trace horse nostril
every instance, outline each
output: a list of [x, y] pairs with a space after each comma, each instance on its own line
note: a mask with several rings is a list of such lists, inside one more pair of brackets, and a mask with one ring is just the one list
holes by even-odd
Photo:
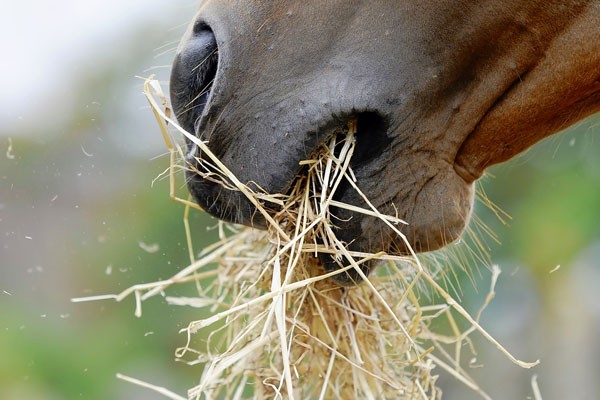
[[193, 31], [193, 35], [196, 35], [204, 33], [202, 32], [208, 31], [212, 32], [212, 31], [208, 25], [202, 20], [198, 20], [194, 22]]
[[376, 112], [372, 111], [357, 113], [356, 118], [357, 122], [356, 147], [351, 162], [353, 167], [367, 163], [382, 153], [386, 147], [390, 146], [391, 139], [388, 135], [388, 122], [383, 116]]
[[202, 114], [209, 98], [218, 67], [218, 48], [215, 36], [210, 27], [203, 22], [198, 22], [194, 25], [193, 33], [181, 47], [173, 63], [170, 82], [170, 90], [171, 102], [176, 116], [180, 123], [186, 130], [193, 132], [197, 121]]

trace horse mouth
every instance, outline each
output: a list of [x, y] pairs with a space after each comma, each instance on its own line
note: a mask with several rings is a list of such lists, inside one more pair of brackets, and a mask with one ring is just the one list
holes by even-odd
[[[349, 121], [355, 121], [356, 131], [356, 144], [350, 164], [351, 169], [359, 169], [376, 159], [390, 145], [391, 139], [388, 135], [388, 120], [376, 111], [365, 111], [361, 112], [350, 112], [342, 116], [332, 118], [315, 132], [309, 132], [297, 139], [310, 144], [293, 159], [284, 161], [273, 159], [273, 165], [285, 165], [286, 171], [273, 172], [273, 179], [269, 180], [269, 176], [260, 183], [251, 177], [236, 177], [252, 191], [264, 195], [287, 195], [296, 181], [300, 179], [306, 168], [301, 165], [301, 161], [310, 159], [334, 136], [344, 137], [347, 133]], [[186, 159], [188, 166], [186, 177], [188, 188], [195, 201], [210, 215], [225, 221], [261, 229], [267, 229], [267, 222], [264, 215], [258, 211], [256, 206], [236, 186], [232, 179], [214, 168], [212, 162], [192, 143], [188, 143], [188, 153]], [[259, 200], [264, 209], [271, 215], [276, 214], [280, 209], [275, 203]], [[333, 197], [337, 200], [343, 198], [348, 185], [341, 185]], [[246, 170], [245, 165], [235, 169], [233, 165], [228, 167], [233, 170], [238, 169]], [[195, 129], [197, 137], [202, 137], [201, 131]], [[277, 152], [273, 152], [273, 158], [278, 157]]]

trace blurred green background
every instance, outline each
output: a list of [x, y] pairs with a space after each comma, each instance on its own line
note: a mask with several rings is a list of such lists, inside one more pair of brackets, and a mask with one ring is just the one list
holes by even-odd
[[[143, 318], [133, 317], [133, 299], [120, 303], [109, 301], [72, 304], [70, 298], [119, 292], [130, 285], [169, 277], [188, 263], [181, 205], [169, 201], [167, 180], [152, 181], [169, 165], [166, 150], [142, 92], [141, 76], [155, 74], [166, 82], [177, 41], [196, 8], [196, 1], [53, 2], [51, 7], [38, 0], [28, 0], [4, 9], [0, 22], [4, 53], [1, 74], [3, 93], [0, 114], [0, 399], [159, 399], [163, 397], [115, 379], [117, 371], [168, 387], [182, 394], [197, 381], [201, 369], [174, 362], [174, 349], [185, 341], [177, 332], [198, 314], [192, 309], [168, 307], [159, 297], [145, 304]], [[470, 371], [495, 399], [514, 399], [532, 396], [530, 378], [536, 373], [544, 399], [600, 398], [600, 300], [600, 120], [597, 116], [549, 139], [509, 163], [494, 168], [481, 184], [490, 198], [513, 218], [505, 226], [485, 207], [478, 204], [476, 212], [499, 237], [501, 246], [488, 239], [492, 262], [503, 268], [496, 297], [483, 317], [483, 325], [521, 360], [543, 360], [533, 371], [516, 368], [487, 343], [479, 342], [477, 362], [486, 366]], [[487, 293], [489, 274], [484, 266], [475, 265], [476, 289], [462, 276], [465, 306], [474, 311]], [[214, 238], [206, 228], [216, 222], [196, 213], [191, 217], [197, 249]], [[479, 398], [449, 378], [441, 377], [447, 399]]]

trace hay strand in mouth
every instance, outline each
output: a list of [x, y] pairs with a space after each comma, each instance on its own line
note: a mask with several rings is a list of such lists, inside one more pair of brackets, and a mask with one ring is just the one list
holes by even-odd
[[[177, 358], [192, 365], [204, 365], [199, 383], [188, 391], [188, 399], [252, 398], [261, 399], [363, 399], [441, 399], [442, 393], [436, 385], [438, 375], [442, 369], [485, 398], [489, 398], [460, 364], [462, 354], [469, 349], [470, 335], [477, 331], [516, 364], [528, 368], [536, 364], [518, 361], [478, 324], [479, 316], [473, 318], [439, 285], [412, 250], [408, 258], [381, 253], [371, 254], [352, 251], [336, 237], [330, 207], [342, 208], [380, 218], [411, 248], [399, 228], [406, 223], [396, 216], [382, 215], [360, 190], [350, 166], [355, 143], [356, 123], [351, 121], [310, 159], [302, 162], [305, 172], [286, 195], [257, 193], [238, 180], [212, 153], [206, 143], [184, 130], [172, 120], [159, 84], [152, 80], [146, 80], [145, 91], [171, 154], [169, 170], [171, 197], [186, 204], [186, 212], [196, 204], [175, 195], [175, 171], [189, 169], [206, 178], [225, 182], [230, 189], [241, 191], [266, 219], [269, 229], [260, 231], [219, 222], [219, 242], [204, 251], [198, 260], [191, 253], [192, 263], [170, 279], [133, 287], [112, 298], [119, 301], [132, 294], [136, 297], [136, 315], [141, 315], [141, 302], [155, 295], [164, 295], [171, 285], [196, 284], [198, 292], [196, 297], [164, 296], [169, 304], [204, 309], [210, 316], [191, 322], [182, 332], [187, 336], [186, 344], [176, 351]], [[171, 139], [168, 125], [199, 147], [211, 166], [203, 166], [204, 161], [198, 160], [197, 166], [177, 164], [184, 159], [182, 149]], [[357, 191], [369, 208], [356, 207], [334, 200], [335, 190], [343, 183]], [[339, 287], [331, 277], [352, 269], [365, 281], [354, 287]], [[317, 256], [321, 252], [340, 259], [344, 267], [337, 271], [326, 272]], [[452, 335], [437, 333], [430, 328], [438, 318], [453, 321]], [[445, 303], [423, 305], [423, 285], [438, 294]], [[360, 267], [362, 263], [376, 261], [383, 265], [368, 279]], [[461, 331], [455, 321], [458, 315], [469, 327]], [[276, 204], [278, 212], [267, 212], [267, 204]], [[492, 294], [497, 275], [493, 275]], [[491, 294], [482, 308], [491, 300]]]

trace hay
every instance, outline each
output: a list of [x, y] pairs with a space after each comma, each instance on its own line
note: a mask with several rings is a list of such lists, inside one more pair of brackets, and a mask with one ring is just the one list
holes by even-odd
[[[328, 205], [341, 179], [350, 179], [347, 166], [355, 143], [350, 133], [338, 154], [332, 152], [339, 146], [335, 137], [318, 157], [305, 163], [309, 168], [305, 177], [297, 181], [290, 195], [282, 200], [282, 210], [273, 217], [280, 229], [273, 228], [266, 232], [222, 226], [219, 247], [235, 242], [219, 259], [218, 276], [207, 286], [200, 289], [199, 299], [187, 300], [167, 298], [170, 303], [205, 306], [215, 299], [224, 299], [224, 310], [207, 319], [191, 323], [186, 332], [191, 335], [222, 321], [223, 325], [209, 334], [218, 337], [215, 344], [210, 339], [206, 349], [221, 348], [221, 353], [208, 358], [200, 384], [190, 391], [189, 397], [232, 398], [237, 390], [251, 380], [258, 398], [369, 398], [383, 398], [392, 392], [395, 399], [400, 393], [407, 398], [420, 398], [428, 392], [432, 398], [439, 398], [429, 360], [422, 358], [412, 338], [421, 332], [418, 301], [412, 289], [404, 291], [406, 298], [398, 297], [398, 288], [410, 286], [407, 280], [409, 274], [398, 271], [392, 275], [374, 279], [368, 284], [349, 289], [340, 287], [329, 278], [340, 271], [326, 274], [315, 256], [316, 252], [332, 251], [338, 255], [346, 251], [332, 232]], [[357, 257], [350, 254], [348, 264], [350, 269], [374, 256]], [[177, 351], [180, 358], [188, 354], [206, 353], [206, 350], [191, 349], [189, 345]], [[328, 238], [322, 246], [317, 245], [317, 235]]]
[[[492, 298], [499, 269], [494, 269], [490, 294], [474, 319], [441, 286], [414, 253], [409, 257], [351, 252], [335, 235], [329, 206], [342, 207], [380, 218], [409, 245], [397, 226], [404, 223], [398, 217], [382, 215], [359, 190], [350, 166], [354, 143], [355, 124], [350, 122], [346, 130], [335, 136], [312, 159], [303, 161], [306, 171], [287, 195], [256, 193], [239, 181], [210, 151], [206, 144], [184, 130], [173, 121], [159, 85], [156, 81], [147, 80], [145, 90], [171, 155], [171, 164], [168, 170], [172, 197], [186, 204], [186, 215], [195, 204], [175, 196], [175, 172], [192, 166], [178, 163], [184, 151], [171, 140], [167, 124], [196, 144], [210, 163], [204, 162], [194, 172], [220, 181], [232, 190], [240, 190], [268, 220], [269, 229], [264, 232], [219, 222], [219, 242], [202, 251], [198, 260], [190, 251], [191, 264], [169, 280], [134, 286], [119, 294], [74, 300], [123, 299], [134, 293], [136, 300], [136, 315], [141, 315], [143, 301], [159, 293], [172, 305], [207, 309], [212, 316], [191, 322], [182, 332], [187, 335], [187, 344], [176, 351], [177, 358], [192, 365], [203, 364], [203, 371], [198, 384], [189, 390], [187, 399], [331, 399], [440, 399], [442, 394], [436, 383], [442, 369], [485, 398], [489, 398], [460, 364], [466, 350], [473, 352], [469, 335], [477, 331], [515, 363], [526, 368], [536, 365], [516, 360], [477, 323], [481, 312]], [[364, 209], [336, 202], [332, 196], [342, 181], [358, 191], [370, 208]], [[340, 287], [329, 277], [353, 268], [365, 281], [352, 288]], [[347, 267], [327, 274], [316, 256], [319, 252], [332, 254]], [[175, 297], [164, 294], [174, 284], [196, 284], [198, 294], [193, 297]], [[444, 335], [431, 330], [432, 322], [447, 318], [453, 333]], [[358, 265], [376, 260], [382, 265], [368, 280]], [[438, 295], [444, 303], [423, 305], [423, 288]], [[133, 382], [158, 391], [171, 398], [181, 398], [165, 389], [128, 378]], [[469, 328], [461, 330], [455, 318], [460, 318]], [[275, 204], [279, 211], [272, 215], [265, 210]], [[189, 249], [192, 243], [187, 226]]]

